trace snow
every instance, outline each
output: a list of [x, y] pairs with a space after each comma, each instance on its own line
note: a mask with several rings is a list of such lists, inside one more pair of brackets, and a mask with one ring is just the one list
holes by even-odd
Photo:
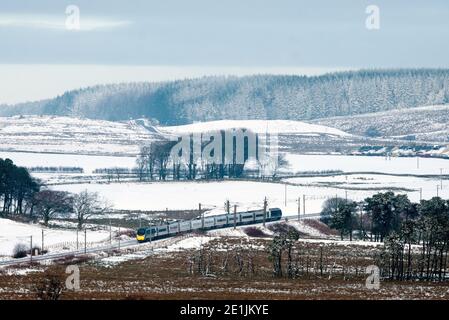
[[[101, 168], [121, 167], [128, 168], [134, 168], [136, 157], [116, 156], [99, 156], [89, 155], [67, 154], [36, 153], [22, 152], [0, 152], [0, 158], [10, 158], [17, 166], [32, 167], [42, 166], [51, 167], [79, 167], [84, 169], [84, 173], [87, 174], [92, 173], [93, 170]], [[36, 174], [44, 177], [55, 174]], [[56, 174], [61, 175], [61, 172]]]
[[217, 239], [217, 237], [205, 236], [195, 236], [193, 237], [189, 237], [185, 239], [180, 240], [180, 241], [170, 245], [166, 247], [168, 248], [159, 249], [159, 251], [169, 251], [167, 252], [174, 251], [185, 250], [194, 249], [198, 249], [202, 247], [202, 246], [215, 239]]
[[289, 220], [287, 224], [292, 226], [297, 230], [302, 233], [306, 234], [313, 237], [329, 237], [326, 235], [321, 233], [321, 232], [314, 228], [304, 223], [304, 221], [293, 221]]
[[160, 131], [173, 134], [195, 133], [222, 130], [227, 130], [235, 128], [243, 128], [251, 130], [256, 133], [270, 133], [287, 134], [310, 135], [324, 134], [345, 137], [349, 137], [350, 135], [340, 130], [325, 126], [306, 123], [298, 121], [284, 120], [221, 120], [217, 121], [203, 122], [180, 126], [162, 127], [161, 126]]
[[73, 117], [33, 116], [17, 116], [13, 117], [0, 117], [0, 138], [1, 142], [0, 151], [18, 151], [84, 154], [105, 154], [134, 155], [139, 152], [139, 146], [154, 140], [160, 137], [160, 133], [152, 127], [147, 128], [146, 123], [138, 120], [122, 122], [115, 122], [100, 120], [92, 120]]
[[[203, 208], [213, 209], [212, 214], [224, 214], [224, 202], [229, 198], [232, 206], [236, 203], [238, 211], [243, 211], [262, 208], [264, 197], [267, 196], [270, 207], [279, 207], [287, 212], [295, 214], [297, 210], [296, 199], [301, 194], [319, 195], [324, 199], [330, 194], [334, 194], [322, 188], [315, 188], [288, 186], [288, 192], [287, 207], [284, 206], [284, 185], [277, 183], [264, 183], [244, 181], [196, 182], [192, 181], [174, 182], [137, 183], [87, 184], [76, 184], [51, 186], [55, 190], [66, 191], [76, 193], [86, 189], [93, 192], [97, 192], [113, 205], [115, 209], [132, 210], [172, 210], [197, 209], [200, 202]], [[312, 202], [307, 204], [309, 210], [317, 213], [320, 208], [321, 202], [312, 209]]]
[[373, 113], [368, 113], [350, 116], [335, 117], [315, 120], [312, 120], [313, 123], [332, 126], [353, 134], [364, 135], [367, 129], [371, 127], [375, 128], [385, 137], [400, 139], [410, 135], [415, 136], [416, 140], [424, 141], [443, 142], [447, 143], [448, 139], [449, 130], [447, 125], [449, 117], [449, 105], [433, 105], [429, 106], [392, 110]]
[[[76, 242], [76, 231], [72, 230], [52, 229], [43, 227], [39, 225], [28, 224], [16, 222], [8, 219], [0, 218], [0, 255], [10, 256], [11, 255], [16, 244], [22, 243], [29, 247], [31, 235], [33, 238], [33, 246], [35, 245], [40, 247], [42, 238], [42, 230], [44, 230], [44, 249], [50, 247], [69, 242]], [[98, 231], [87, 231], [87, 242], [96, 242], [109, 240], [109, 232], [100, 230]], [[80, 234], [79, 239], [80, 243], [84, 241], [83, 237]]]
[[[441, 182], [438, 177], [431, 178], [408, 176], [375, 175], [371, 174], [356, 174], [324, 177], [311, 177], [289, 178], [282, 181], [289, 184], [246, 181], [213, 181], [207, 182], [189, 181], [140, 183], [82, 184], [73, 184], [53, 186], [52, 189], [72, 192], [76, 193], [86, 189], [93, 192], [97, 192], [117, 209], [130, 210], [174, 210], [197, 209], [199, 203], [209, 211], [206, 215], [224, 214], [224, 202], [229, 199], [232, 207], [236, 203], [238, 212], [262, 208], [264, 196], [268, 199], [269, 207], [278, 207], [282, 209], [285, 216], [296, 216], [298, 208], [297, 198], [301, 198], [301, 214], [303, 214], [303, 195], [306, 195], [306, 214], [320, 213], [324, 201], [334, 196], [345, 197], [347, 192], [348, 198], [356, 201], [360, 201], [378, 192], [385, 192], [391, 190], [397, 193], [406, 193], [412, 201], [419, 202], [421, 190], [423, 199], [428, 199], [436, 195], [437, 187]], [[443, 180], [443, 188], [438, 192], [441, 197], [449, 198], [449, 184], [448, 180]], [[354, 161], [356, 157], [344, 157]], [[433, 162], [438, 159], [424, 159]], [[329, 159], [326, 163], [336, 163]]]
[[375, 156], [354, 156], [332, 155], [308, 155], [286, 154], [286, 159], [290, 165], [290, 170], [294, 172], [337, 170], [341, 170], [345, 172], [373, 172], [397, 174], [408, 174], [423, 175], [430, 174], [439, 175], [441, 167], [444, 173], [449, 174], [449, 161], [444, 159], [424, 158], [419, 158], [419, 169], [417, 163], [417, 159], [413, 157], [392, 157], [387, 161], [385, 157]]

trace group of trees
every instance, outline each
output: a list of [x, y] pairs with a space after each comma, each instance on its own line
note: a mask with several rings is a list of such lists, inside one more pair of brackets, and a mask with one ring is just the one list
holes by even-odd
[[287, 255], [286, 269], [288, 278], [293, 278], [295, 273], [295, 269], [293, 266], [293, 248], [295, 243], [299, 238], [299, 233], [295, 228], [291, 227], [286, 230], [282, 230], [281, 232], [277, 232], [274, 236], [272, 241], [270, 244], [268, 249], [269, 253], [269, 258], [273, 265], [273, 272], [274, 276], [279, 277], [283, 277], [283, 255], [285, 251]]
[[[141, 147], [140, 152], [136, 160], [136, 167], [133, 171], [137, 176], [140, 181], [165, 180], [193, 180], [201, 178], [206, 180], [213, 179], [235, 178], [254, 177], [271, 178], [275, 176], [280, 168], [286, 166], [287, 162], [282, 155], [277, 155], [277, 161], [272, 161], [270, 170], [266, 170], [259, 162], [254, 159], [249, 159], [245, 155], [245, 163], [237, 163], [235, 155], [236, 151], [234, 146], [232, 162], [225, 164], [224, 161], [215, 161], [202, 158], [194, 158], [192, 153], [189, 160], [184, 162], [177, 162], [172, 159], [171, 153], [172, 149], [176, 142], [172, 141], [155, 141], [149, 145]], [[207, 143], [203, 143], [203, 150]], [[247, 142], [244, 147], [247, 149]], [[247, 155], [247, 150], [244, 154]]]
[[358, 230], [359, 238], [375, 241], [384, 242], [385, 249], [379, 261], [383, 268], [383, 272], [391, 278], [399, 280], [414, 278], [418, 277], [430, 280], [436, 279], [440, 280], [445, 279], [448, 260], [449, 242], [449, 200], [445, 200], [439, 197], [435, 197], [429, 200], [421, 200], [419, 204], [411, 202], [406, 195], [396, 194], [392, 192], [376, 194], [359, 203], [346, 199], [336, 197], [326, 201], [323, 207], [321, 221], [340, 231], [342, 240], [346, 234], [352, 240], [353, 230]]
[[38, 180], [32, 178], [26, 168], [16, 166], [10, 159], [0, 159], [0, 217], [25, 217], [31, 219], [38, 218], [42, 219], [43, 224], [47, 226], [50, 220], [59, 214], [66, 214], [73, 213], [76, 217], [78, 228], [81, 229], [88, 218], [94, 214], [101, 214], [107, 211], [109, 207], [104, 201], [100, 199], [97, 193], [92, 193], [87, 191], [83, 191], [77, 194], [71, 194], [67, 192], [44, 189]]
[[290, 76], [264, 75], [240, 77], [211, 77], [159, 83], [135, 83], [102, 85], [71, 91], [51, 100], [21, 104], [16, 106], [3, 106], [0, 110], [3, 116], [27, 114], [73, 116], [116, 121], [142, 118], [157, 119], [162, 124], [174, 125], [222, 119], [277, 119], [306, 120], [339, 116], [360, 114], [429, 105], [445, 104], [449, 102], [449, 71], [434, 69], [404, 69], [402, 70], [365, 70], [327, 74], [318, 76]]
[[4, 217], [10, 214], [23, 214], [28, 210], [32, 210], [34, 194], [39, 191], [40, 188], [39, 183], [34, 180], [26, 169], [15, 165], [9, 158], [4, 160], [0, 158], [0, 194], [1, 208], [0, 215]]

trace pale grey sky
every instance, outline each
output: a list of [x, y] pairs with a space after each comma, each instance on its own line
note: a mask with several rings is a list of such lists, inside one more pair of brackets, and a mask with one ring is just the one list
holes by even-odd
[[[274, 72], [310, 74], [311, 70], [319, 71], [362, 68], [449, 67], [449, 2], [445, 0], [338, 0], [244, 0], [211, 1], [207, 0], [72, 0], [24, 0], [14, 1], [0, 0], [0, 103], [11, 103], [53, 96], [66, 90], [102, 82], [161, 80], [216, 74], [245, 74]], [[366, 6], [376, 4], [380, 11], [380, 30], [368, 30], [365, 26]], [[80, 31], [66, 30], [66, 5], [76, 5], [80, 10]]]

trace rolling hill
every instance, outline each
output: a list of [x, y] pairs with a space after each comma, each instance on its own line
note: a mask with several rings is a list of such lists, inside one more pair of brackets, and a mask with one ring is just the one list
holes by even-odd
[[397, 139], [442, 142], [449, 142], [449, 105], [438, 105], [436, 106], [429, 106], [410, 109], [403, 109], [384, 112], [371, 113], [362, 115], [337, 117], [316, 120], [312, 123], [328, 126], [331, 126], [355, 135], [365, 135], [368, 129], [373, 128], [383, 137]]
[[400, 70], [366, 70], [335, 73], [318, 76], [284, 76], [264, 75], [240, 77], [210, 77], [158, 83], [130, 83], [107, 85], [101, 85], [70, 91], [53, 99], [9, 106], [0, 106], [0, 116], [27, 115], [47, 115], [77, 117], [93, 119], [116, 121], [144, 118], [157, 120], [164, 125], [175, 125], [188, 124], [199, 121], [264, 119], [301, 120], [299, 121], [340, 116], [347, 116], [449, 103], [449, 69], [402, 69]]

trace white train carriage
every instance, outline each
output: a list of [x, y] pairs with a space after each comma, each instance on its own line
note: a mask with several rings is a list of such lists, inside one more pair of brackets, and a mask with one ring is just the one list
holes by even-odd
[[213, 228], [215, 225], [215, 218], [213, 217], [208, 217], [203, 219], [204, 221], [204, 228]]
[[191, 221], [183, 221], [181, 222], [180, 222], [179, 226], [180, 232], [186, 232], [191, 230], [192, 229], [191, 225]]
[[214, 216], [215, 220], [215, 227], [220, 228], [218, 227], [223, 227], [228, 224], [228, 222], [227, 215], [217, 215], [219, 216]]
[[255, 218], [255, 222], [263, 222], [264, 220], [264, 216], [265, 214], [265, 220], [268, 221], [269, 219], [269, 211], [264, 214], [264, 212], [265, 211], [261, 210], [259, 211], [255, 211], [254, 214]]
[[[228, 214], [226, 215], [227, 219], [227, 224], [231, 226], [235, 225], [234, 224], [234, 214]], [[235, 216], [236, 223], [237, 225], [241, 222], [240, 217], [241, 219], [241, 214], [239, 213], [238, 212]]]
[[249, 224], [254, 222], [255, 220], [255, 213], [253, 212], [248, 212], [246, 213], [241, 213], [241, 218], [240, 216], [241, 222], [241, 224]]
[[202, 228], [202, 220], [200, 219], [194, 219], [196, 220], [191, 220], [191, 229], [193, 230]]
[[157, 229], [157, 235], [155, 236], [160, 237], [167, 236], [169, 234], [168, 225], [161, 225], [163, 226], [158, 226]]
[[180, 232], [179, 229], [179, 224], [180, 223], [177, 222], [169, 224], [169, 234], [171, 235], [176, 234]]

